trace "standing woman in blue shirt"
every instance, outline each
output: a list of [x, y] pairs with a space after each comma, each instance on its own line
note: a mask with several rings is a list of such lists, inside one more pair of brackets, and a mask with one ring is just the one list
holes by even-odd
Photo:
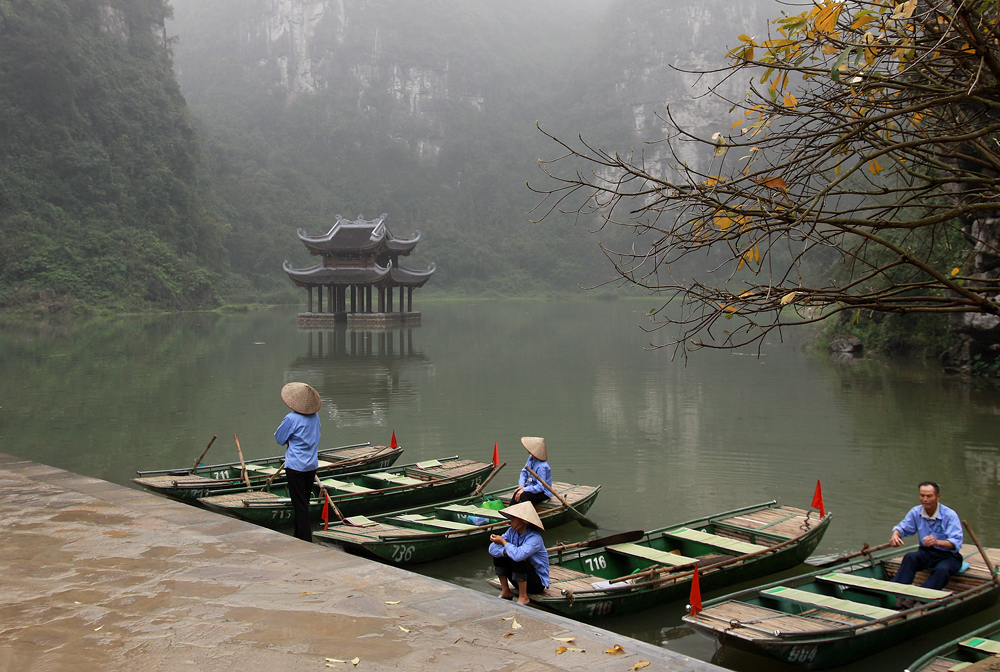
[[511, 600], [513, 596], [511, 581], [518, 587], [518, 602], [525, 605], [529, 603], [528, 594], [542, 593], [549, 586], [549, 560], [545, 545], [540, 533], [544, 528], [532, 503], [524, 502], [499, 511], [510, 520], [510, 528], [502, 535], [491, 534], [489, 552], [493, 556], [494, 570], [501, 584], [501, 598]]
[[547, 461], [547, 452], [544, 438], [538, 437], [522, 437], [520, 441], [529, 454], [525, 467], [521, 470], [519, 478], [519, 486], [512, 495], [510, 503], [515, 504], [522, 502], [542, 503], [548, 501], [552, 495], [546, 486], [541, 483], [528, 471], [528, 467], [548, 484], [552, 483], [551, 469]]
[[281, 399], [292, 411], [285, 416], [275, 433], [276, 442], [286, 446], [285, 465], [289, 493], [294, 513], [294, 536], [305, 541], [312, 541], [309, 504], [318, 463], [318, 450], [321, 428], [318, 412], [321, 406], [320, 394], [308, 384], [298, 382], [290, 382], [281, 389]]

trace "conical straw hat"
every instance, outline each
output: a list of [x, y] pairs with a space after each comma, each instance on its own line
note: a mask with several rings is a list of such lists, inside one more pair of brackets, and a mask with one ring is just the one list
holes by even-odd
[[321, 406], [321, 401], [319, 393], [309, 385], [301, 382], [292, 382], [283, 386], [281, 394], [282, 401], [292, 410], [303, 415], [309, 415], [318, 412]]
[[504, 509], [500, 511], [501, 515], [510, 518], [516, 518], [535, 526], [540, 530], [544, 530], [544, 526], [538, 516], [533, 504], [530, 502], [522, 502]]
[[542, 461], [547, 461], [547, 452], [544, 438], [538, 437], [522, 437], [521, 442], [522, 444], [531, 455]]

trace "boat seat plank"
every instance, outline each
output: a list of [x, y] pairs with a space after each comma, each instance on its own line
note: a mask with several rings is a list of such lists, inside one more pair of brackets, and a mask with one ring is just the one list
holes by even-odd
[[269, 475], [277, 473], [278, 469], [276, 468], [253, 464], [246, 464], [246, 468], [248, 472], [256, 472], [254, 473]]
[[405, 476], [398, 474], [383, 472], [366, 474], [367, 477], [377, 480], [404, 485], [414, 485], [426, 482], [420, 479]]
[[407, 514], [398, 516], [397, 519], [410, 522], [414, 522], [432, 527], [454, 530], [476, 529], [476, 526], [452, 521], [448, 521], [429, 517], [419, 514]]
[[761, 594], [798, 603], [813, 605], [873, 619], [883, 618], [897, 614], [894, 610], [863, 604], [849, 600], [823, 595], [788, 587], [781, 586], [761, 591]]
[[340, 491], [355, 494], [374, 492], [376, 490], [348, 482], [341, 481], [330, 478], [322, 479], [321, 482], [324, 486]]
[[959, 642], [960, 647], [981, 651], [993, 654], [1000, 654], [1000, 642], [985, 638], [975, 637]]
[[767, 547], [702, 531], [682, 527], [663, 532], [664, 536], [674, 537], [697, 542], [744, 554], [762, 550]]
[[905, 584], [835, 572], [817, 577], [818, 580], [894, 594], [915, 598], [931, 600], [940, 599], [952, 594], [952, 591], [946, 590], [927, 589], [920, 586]]
[[485, 509], [474, 505], [456, 505], [441, 506], [439, 510], [457, 513], [459, 513], [493, 519], [504, 519], [498, 510]]
[[652, 548], [631, 543], [625, 543], [608, 546], [608, 550], [635, 557], [651, 560], [658, 563], [672, 566], [688, 564], [697, 562], [697, 560], [676, 554], [657, 550]]

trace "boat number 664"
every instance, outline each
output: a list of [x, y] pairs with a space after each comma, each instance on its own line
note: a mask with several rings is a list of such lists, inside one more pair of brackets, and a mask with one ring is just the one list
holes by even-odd
[[790, 651], [788, 657], [789, 662], [798, 663], [809, 663], [816, 657], [816, 646], [795, 646]]
[[394, 562], [405, 562], [410, 560], [414, 551], [414, 546], [410, 545], [409, 546], [403, 545], [392, 545], [391, 557]]

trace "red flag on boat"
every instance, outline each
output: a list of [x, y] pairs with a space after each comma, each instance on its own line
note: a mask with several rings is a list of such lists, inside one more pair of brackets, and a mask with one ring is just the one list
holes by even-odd
[[324, 502], [321, 514], [321, 519], [324, 524], [323, 530], [325, 531], [328, 529], [329, 517], [329, 497], [324, 491]]
[[819, 509], [821, 518], [825, 516], [825, 509], [821, 489], [820, 480], [817, 480], [817, 484], [812, 503], [812, 507]]
[[394, 431], [393, 429], [390, 445], [389, 448], [394, 449], [398, 448], [398, 446]]
[[494, 466], [499, 466], [498, 445], [496, 441], [495, 444], [492, 458], [492, 462]]
[[698, 569], [696, 565], [693, 576], [689, 600], [690, 605], [690, 615], [694, 616], [702, 610], [702, 603], [700, 590], [699, 575]]

